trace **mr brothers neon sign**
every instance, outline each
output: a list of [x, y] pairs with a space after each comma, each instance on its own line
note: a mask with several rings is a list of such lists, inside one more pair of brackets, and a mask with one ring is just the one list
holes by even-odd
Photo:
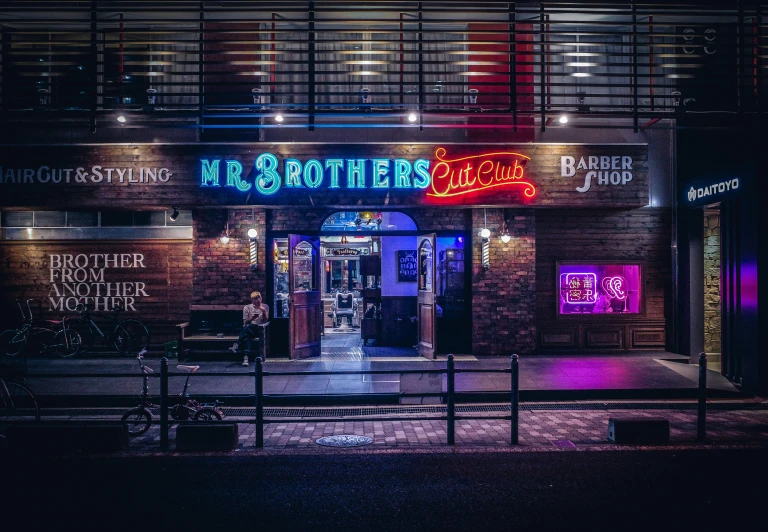
[[380, 158], [345, 158], [311, 159], [304, 162], [288, 157], [281, 162], [273, 153], [262, 153], [256, 158], [249, 178], [240, 160], [201, 159], [201, 187], [231, 187], [244, 193], [254, 188], [262, 195], [268, 196], [276, 194], [281, 188], [294, 189], [378, 189], [425, 190], [426, 195], [432, 198], [449, 200], [455, 197], [475, 193], [498, 187], [518, 186], [526, 199], [534, 198], [536, 191], [534, 185], [525, 179], [525, 166], [531, 157], [513, 152], [492, 152], [466, 156], [449, 158], [445, 148], [438, 148], [435, 153], [436, 161], [432, 162], [426, 159], [417, 159], [413, 162], [403, 158], [390, 159]]

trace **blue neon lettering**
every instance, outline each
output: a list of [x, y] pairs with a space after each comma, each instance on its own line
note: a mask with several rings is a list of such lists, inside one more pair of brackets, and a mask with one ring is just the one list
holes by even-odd
[[412, 165], [408, 160], [402, 159], [395, 159], [394, 163], [395, 167], [394, 174], [394, 188], [412, 188], [411, 181]]
[[295, 159], [285, 159], [284, 165], [285, 171], [285, 183], [286, 187], [304, 187], [301, 181], [302, 167], [301, 162]]
[[219, 166], [220, 160], [216, 159], [212, 161], [205, 159], [201, 159], [201, 186], [205, 187], [210, 186], [219, 186]]
[[303, 176], [304, 182], [308, 188], [312, 188], [314, 189], [319, 188], [323, 181], [324, 176], [323, 167], [319, 160], [311, 159], [305, 162]]
[[226, 186], [230, 187], [235, 186], [240, 191], [244, 192], [250, 190], [252, 185], [248, 182], [241, 179], [243, 168], [241, 163], [236, 160], [226, 160], [226, 169], [227, 177]]
[[343, 164], [343, 159], [326, 159], [325, 164], [325, 168], [330, 170], [330, 182], [329, 189], [339, 189], [339, 171]]
[[373, 181], [372, 188], [389, 188], [389, 178], [387, 175], [389, 168], [389, 159], [371, 159], [373, 166]]
[[429, 187], [431, 180], [431, 176], [429, 172], [430, 161], [423, 159], [417, 159], [414, 163], [414, 180], [413, 187], [423, 189]]
[[347, 159], [347, 188], [354, 188], [365, 189], [365, 159]]
[[271, 195], [275, 193], [280, 189], [282, 182], [281, 175], [277, 172], [278, 164], [278, 160], [276, 156], [270, 153], [262, 153], [257, 158], [254, 164], [256, 170], [260, 172], [256, 175], [255, 184], [257, 191], [264, 195]]

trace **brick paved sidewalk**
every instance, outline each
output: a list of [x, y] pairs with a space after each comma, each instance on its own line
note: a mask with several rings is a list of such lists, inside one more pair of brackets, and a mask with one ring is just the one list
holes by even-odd
[[[607, 444], [608, 424], [609, 417], [666, 417], [670, 422], [670, 445], [687, 445], [696, 443], [696, 410], [658, 410], [638, 411], [616, 410], [554, 411], [521, 411], [519, 421], [519, 449], [587, 448]], [[323, 436], [350, 434], [372, 437], [374, 442], [366, 448], [391, 448], [446, 447], [446, 421], [413, 421], [296, 422], [264, 424], [264, 449], [321, 448], [314, 441]], [[707, 416], [707, 444], [754, 444], [768, 446], [768, 411], [764, 410], [710, 411]], [[481, 419], [456, 420], [455, 446], [510, 447], [510, 421]], [[154, 424], [146, 434], [131, 440], [130, 449], [138, 451], [158, 451], [160, 438], [159, 425]], [[240, 450], [255, 450], [255, 424], [240, 422], [239, 427]], [[169, 436], [170, 450], [174, 450], [175, 425], [171, 425]], [[230, 421], [243, 421], [246, 419], [230, 417]]]

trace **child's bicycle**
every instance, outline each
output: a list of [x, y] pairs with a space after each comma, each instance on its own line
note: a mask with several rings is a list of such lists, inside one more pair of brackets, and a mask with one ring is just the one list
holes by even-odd
[[[179, 402], [169, 408], [169, 415], [174, 421], [199, 420], [222, 420], [223, 413], [219, 407], [224, 404], [216, 400], [213, 405], [203, 404], [190, 397], [188, 393], [190, 375], [199, 369], [199, 366], [192, 366], [178, 365], [177, 370], [188, 373], [180, 398]], [[143, 435], [149, 428], [152, 422], [152, 413], [150, 409], [156, 409], [160, 406], [151, 403], [148, 391], [148, 376], [155, 372], [143, 363], [143, 357], [147, 350], [143, 350], [138, 353], [137, 358], [142, 372], [143, 382], [143, 388], [139, 398], [139, 406], [128, 411], [122, 417], [122, 422], [127, 425], [129, 436]]]

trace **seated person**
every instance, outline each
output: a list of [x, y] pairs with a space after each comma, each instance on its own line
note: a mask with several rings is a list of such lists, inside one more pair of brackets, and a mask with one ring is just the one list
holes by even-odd
[[[268, 324], [269, 316], [269, 307], [262, 303], [262, 297], [259, 291], [255, 291], [250, 294], [251, 299], [251, 303], [243, 307], [243, 328], [240, 333], [238, 340], [230, 349], [234, 352], [243, 352], [244, 348], [248, 346], [250, 341], [256, 340], [259, 342], [263, 342], [265, 338], [264, 331], [264, 325]], [[249, 366], [248, 356], [246, 352], [243, 359], [242, 366]]]

